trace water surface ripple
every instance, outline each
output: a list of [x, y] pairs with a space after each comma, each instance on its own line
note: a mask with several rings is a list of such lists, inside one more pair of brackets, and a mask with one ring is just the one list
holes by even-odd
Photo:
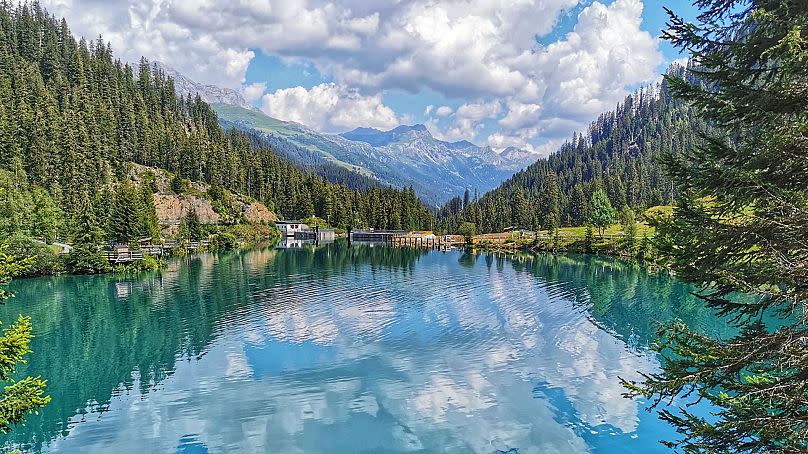
[[31, 314], [37, 335], [26, 371], [47, 377], [53, 403], [5, 439], [6, 446], [46, 452], [170, 452], [193, 453], [216, 452], [508, 452], [531, 453], [604, 452], [665, 452], [657, 440], [674, 436], [669, 428], [635, 401], [623, 399], [618, 377], [631, 378], [657, 367], [657, 358], [646, 350], [656, 322], [678, 317], [707, 332], [722, 334], [713, 316], [688, 293], [691, 289], [662, 273], [651, 273], [611, 259], [566, 255], [509, 258], [453, 252], [427, 252], [336, 243], [316, 250], [260, 250], [204, 255], [177, 260], [161, 273], [127, 279], [112, 276], [46, 278], [14, 282], [17, 299], [0, 309], [0, 319], [10, 321], [20, 312]]

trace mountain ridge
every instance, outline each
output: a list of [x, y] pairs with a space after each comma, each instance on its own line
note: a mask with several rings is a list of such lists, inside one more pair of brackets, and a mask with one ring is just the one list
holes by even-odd
[[301, 124], [275, 119], [262, 113], [227, 104], [211, 104], [221, 121], [234, 126], [259, 132], [265, 139], [279, 147], [293, 148], [289, 153], [319, 162], [327, 162], [376, 179], [381, 183], [401, 188], [412, 186], [423, 200], [436, 207], [468, 189], [484, 192], [494, 188], [518, 171], [538, 159], [536, 155], [515, 155], [516, 159], [506, 154], [499, 154], [490, 147], [479, 147], [467, 141], [447, 142], [435, 139], [423, 125], [403, 125], [386, 132], [371, 128], [359, 128], [340, 134], [320, 133]]
[[402, 188], [413, 187], [421, 198], [436, 207], [468, 189], [485, 192], [494, 188], [518, 171], [540, 158], [527, 151], [499, 153], [489, 146], [478, 146], [466, 140], [451, 142], [436, 139], [424, 124], [400, 125], [387, 131], [363, 126], [340, 134], [321, 133], [303, 124], [277, 119], [269, 116], [250, 104], [236, 91], [198, 83], [160, 62], [157, 66], [174, 79], [177, 93], [184, 96], [197, 94], [212, 106], [224, 126], [255, 131], [289, 158], [303, 164], [334, 166], [374, 179], [381, 184]]
[[[645, 87], [629, 95], [613, 109], [602, 113], [584, 132], [575, 134], [554, 153], [537, 161], [467, 206], [458, 196], [439, 210], [438, 215], [447, 230], [454, 231], [463, 222], [471, 222], [480, 232], [497, 232], [514, 225], [533, 227], [582, 226], [589, 220], [590, 205], [594, 192], [602, 189], [615, 209], [631, 209], [639, 211], [658, 205], [670, 205], [677, 195], [676, 188], [664, 171], [662, 162], [665, 156], [676, 156], [681, 150], [696, 147], [703, 132], [710, 128], [698, 115], [695, 107], [673, 99], [666, 80], [658, 84]], [[685, 75], [685, 67], [673, 63], [666, 73], [680, 77]], [[503, 154], [517, 154], [519, 150], [505, 150]]]
[[199, 95], [202, 100], [209, 104], [225, 104], [234, 105], [257, 112], [260, 112], [256, 107], [249, 103], [239, 91], [227, 88], [223, 88], [213, 85], [199, 83], [187, 77], [172, 67], [160, 61], [156, 61], [152, 64], [174, 80], [175, 91], [178, 96], [185, 97], [189, 95], [192, 97]]

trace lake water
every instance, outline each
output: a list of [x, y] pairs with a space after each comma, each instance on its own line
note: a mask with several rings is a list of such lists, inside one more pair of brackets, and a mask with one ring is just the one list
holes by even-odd
[[202, 255], [174, 261], [161, 273], [134, 277], [61, 277], [14, 281], [17, 297], [0, 309], [0, 317], [5, 323], [21, 312], [31, 315], [36, 336], [25, 372], [47, 377], [52, 403], [5, 439], [6, 446], [46, 452], [184, 453], [257, 452], [453, 452], [466, 453], [667, 452], [657, 440], [676, 435], [640, 402], [624, 399], [618, 377], [637, 378], [637, 372], [657, 369], [659, 361], [646, 349], [658, 322], [680, 318], [704, 331], [719, 335], [723, 329], [708, 310], [688, 293], [693, 289], [666, 276], [603, 257], [546, 255], [511, 258], [455, 252], [431, 252], [352, 245], [340, 242], [319, 249], [285, 250], [268, 249]]

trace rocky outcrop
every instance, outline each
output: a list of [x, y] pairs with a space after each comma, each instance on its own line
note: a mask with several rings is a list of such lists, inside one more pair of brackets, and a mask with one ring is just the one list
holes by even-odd
[[198, 94], [202, 100], [209, 104], [225, 104], [237, 106], [254, 111], [259, 110], [247, 102], [241, 93], [235, 90], [209, 85], [198, 83], [186, 77], [171, 67], [160, 62], [155, 62], [156, 66], [174, 80], [175, 90], [178, 96], [185, 97], [189, 96], [194, 97]]
[[187, 192], [180, 194], [174, 193], [171, 189], [172, 174], [161, 169], [134, 164], [130, 164], [129, 179], [135, 184], [139, 185], [148, 180], [153, 181], [156, 188], [153, 198], [158, 220], [164, 227], [177, 226], [188, 213], [193, 209], [202, 224], [225, 223], [242, 218], [252, 223], [265, 223], [277, 221], [279, 217], [263, 204], [249, 197], [225, 190], [219, 201], [214, 202], [208, 193], [209, 189], [208, 185], [197, 182], [186, 182]]
[[158, 193], [153, 195], [156, 212], [160, 223], [166, 225], [179, 224], [184, 217], [193, 210], [202, 224], [219, 223], [222, 217], [214, 211], [212, 203], [205, 199], [197, 196], [187, 195], [165, 194]]
[[248, 221], [253, 223], [274, 222], [278, 220], [277, 215], [271, 211], [264, 205], [258, 202], [253, 202], [245, 206], [244, 211], [244, 216]]

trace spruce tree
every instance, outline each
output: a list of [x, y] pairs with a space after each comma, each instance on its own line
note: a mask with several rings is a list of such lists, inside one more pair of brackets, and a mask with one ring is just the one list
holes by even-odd
[[[20, 315], [16, 322], [5, 328], [0, 336], [0, 381], [5, 385], [0, 393], [0, 433], [7, 433], [11, 431], [14, 425], [22, 423], [27, 415], [36, 411], [50, 402], [51, 398], [45, 395], [45, 389], [47, 382], [40, 377], [25, 377], [21, 379], [13, 379], [16, 367], [25, 362], [24, 357], [31, 352], [29, 346], [32, 335], [32, 326], [30, 318]], [[17, 275], [24, 270], [25, 264], [19, 262], [5, 253], [5, 245], [0, 247], [0, 304], [4, 304], [5, 300], [13, 296], [5, 287], [13, 275]]]
[[545, 230], [553, 231], [560, 226], [561, 200], [561, 193], [555, 173], [551, 172], [546, 175], [539, 199], [539, 208], [541, 216], [541, 225]]
[[582, 185], [576, 185], [571, 195], [568, 210], [572, 225], [579, 226], [584, 224], [588, 216], [588, 203]]
[[514, 214], [514, 224], [512, 225], [522, 228], [527, 228], [532, 227], [533, 222], [533, 214], [524, 191], [521, 188], [515, 192], [512, 201], [512, 210]]
[[157, 215], [153, 197], [154, 187], [148, 184], [144, 184], [140, 192], [139, 196], [141, 200], [139, 204], [140, 212], [138, 216], [138, 233], [143, 237], [151, 237], [153, 242], [158, 242], [160, 235], [160, 229], [159, 220]]
[[143, 206], [143, 197], [134, 186], [127, 182], [121, 184], [115, 189], [110, 216], [109, 235], [110, 240], [120, 243], [126, 244], [137, 241], [144, 234], [148, 233], [141, 230], [147, 227], [141, 217], [145, 215], [145, 210]]
[[[685, 77], [667, 77], [673, 95], [692, 104], [710, 124], [715, 125], [717, 131], [704, 137], [703, 145], [668, 159], [669, 170], [681, 194], [671, 220], [660, 224], [658, 246], [681, 278], [701, 284], [700, 296], [722, 316], [739, 325], [739, 334], [729, 339], [714, 339], [678, 322], [665, 327], [655, 347], [663, 357], [661, 372], [647, 375], [645, 382], [628, 384], [632, 395], [654, 396], [656, 403], [675, 401], [684, 404], [697, 398], [711, 403], [711, 418], [687, 408], [661, 410], [662, 418], [674, 425], [683, 438], [666, 444], [688, 452], [808, 452], [808, 328], [805, 305], [808, 300], [808, 71], [808, 3], [803, 0], [740, 1], [700, 0], [693, 3], [702, 11], [693, 25], [672, 13], [665, 38], [691, 55], [693, 64]], [[779, 315], [783, 319], [770, 324], [768, 317]]]
[[53, 242], [62, 231], [64, 227], [64, 213], [55, 203], [47, 191], [38, 187], [33, 189], [32, 194], [31, 221], [32, 223], [31, 232], [34, 237], [42, 238], [47, 243]]
[[624, 250], [627, 254], [632, 255], [634, 254], [637, 243], [637, 238], [638, 230], [634, 212], [626, 206], [621, 211], [620, 217], [622, 234], [621, 242]]
[[187, 232], [188, 238], [191, 241], [199, 241], [202, 236], [202, 226], [199, 218], [194, 208], [192, 207], [183, 219], [184, 227]]
[[604, 191], [598, 188], [592, 195], [590, 210], [590, 216], [589, 220], [592, 225], [598, 229], [599, 236], [603, 239], [605, 231], [608, 227], [616, 222], [616, 213], [610, 202], [608, 197]]
[[68, 255], [66, 263], [69, 271], [75, 274], [93, 274], [107, 272], [111, 266], [99, 249], [99, 244], [102, 233], [99, 228], [89, 197], [85, 191], [81, 197], [77, 217], [74, 223], [73, 248]]

